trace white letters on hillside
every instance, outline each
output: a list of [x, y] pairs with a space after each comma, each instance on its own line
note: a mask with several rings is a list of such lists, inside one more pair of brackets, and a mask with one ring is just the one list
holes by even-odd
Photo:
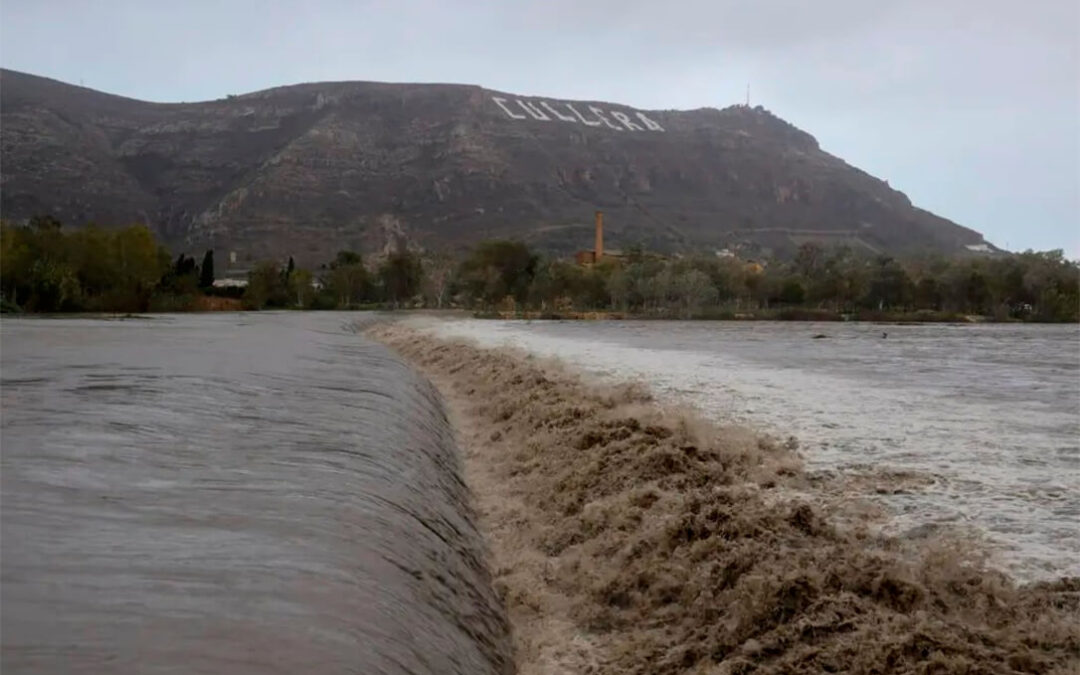
[[594, 113], [597, 117], [601, 119], [604, 124], [613, 129], [617, 131], [622, 131], [622, 128], [615, 125], [603, 116], [603, 111], [596, 106], [589, 106], [590, 111]]
[[600, 126], [601, 122], [597, 120], [590, 121], [585, 119], [572, 105], [566, 103], [566, 107], [573, 112], [576, 117], [584, 124], [588, 126]]
[[498, 97], [492, 97], [492, 99], [507, 115], [513, 119], [525, 119], [525, 116], [516, 114], [509, 109], [506, 105], [506, 99]]
[[517, 103], [537, 120], [546, 121], [550, 121], [550, 119], [534, 105], [528, 102], [518, 99]]
[[[491, 100], [512, 120], [558, 121], [572, 123], [581, 123], [586, 126], [597, 127], [604, 125], [616, 131], [647, 131], [664, 132], [663, 126], [637, 110], [633, 114], [642, 124], [635, 123], [627, 112], [613, 110], [605, 111], [596, 106], [587, 106], [593, 118], [587, 118], [570, 103], [560, 103], [552, 104], [546, 101], [530, 101], [514, 98], [515, 107], [510, 105], [507, 98], [494, 96]], [[615, 119], [614, 123], [609, 117]], [[522, 114], [519, 110], [528, 114]]]
[[625, 113], [618, 111], [611, 111], [611, 115], [629, 130], [634, 131], [640, 131], [643, 129], [636, 124], [630, 121], [629, 117]]
[[562, 121], [571, 122], [576, 122], [576, 119], [572, 115], [568, 115], [561, 113], [555, 109], [547, 102], [541, 102], [540, 105], [557, 118]]
[[642, 121], [649, 130], [654, 131], [664, 131], [664, 129], [656, 122], [650, 119], [640, 112], [637, 112], [636, 114], [638, 118]]

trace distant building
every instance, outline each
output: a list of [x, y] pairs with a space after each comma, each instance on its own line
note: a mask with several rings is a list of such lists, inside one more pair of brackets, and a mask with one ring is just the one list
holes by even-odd
[[605, 251], [603, 241], [603, 212], [599, 210], [595, 212], [595, 240], [594, 249], [578, 251], [575, 255], [575, 261], [580, 265], [586, 266], [595, 264], [603, 259], [623, 260], [627, 255], [621, 250], [609, 249]]
[[603, 212], [598, 210], [595, 213], [595, 240], [594, 249], [578, 251], [575, 255], [575, 261], [581, 265], [590, 265], [595, 264], [601, 260], [605, 254], [603, 247]]
[[575, 253], [574, 259], [577, 264], [584, 266], [595, 264], [596, 260], [595, 253], [593, 250], [582, 250]]
[[[597, 261], [593, 250], [578, 251], [575, 255], [575, 261], [580, 265], [593, 265]], [[612, 249], [608, 249], [603, 252], [602, 259], [613, 260], [623, 260], [627, 258], [627, 254], [620, 250]]]
[[627, 261], [632, 259], [636, 261], [645, 260], [663, 260], [667, 257], [654, 252], [648, 252], [638, 248], [627, 251], [615, 249], [605, 249], [603, 241], [603, 211], [595, 211], [595, 244], [593, 249], [577, 251], [574, 256], [575, 263], [584, 266], [591, 266], [602, 260]]

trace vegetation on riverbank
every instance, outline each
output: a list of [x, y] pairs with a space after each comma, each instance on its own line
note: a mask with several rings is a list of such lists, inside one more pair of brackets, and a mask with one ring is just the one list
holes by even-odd
[[248, 284], [243, 296], [245, 306], [250, 309], [279, 308], [302, 309], [373, 309], [423, 306], [419, 299], [422, 285], [425, 281], [423, 265], [419, 254], [404, 250], [386, 256], [374, 269], [368, 269], [359, 253], [343, 250], [330, 262], [313, 271], [296, 267], [291, 257], [284, 268], [274, 261], [259, 262], [248, 276]]
[[639, 387], [593, 387], [568, 371], [521, 354], [431, 337], [398, 324], [377, 326], [369, 332], [398, 351], [437, 385], [450, 409], [464, 452], [465, 475], [492, 551], [492, 569], [513, 627], [519, 672], [670, 673], [1066, 673], [1080, 665], [1080, 579], [1020, 586], [987, 566], [976, 550], [958, 541], [883, 537], [815, 488], [790, 447], [737, 428], [720, 428], [686, 413], [658, 406]]
[[442, 253], [424, 255], [404, 248], [373, 260], [347, 250], [314, 270], [272, 260], [257, 262], [242, 282], [223, 288], [215, 286], [213, 251], [207, 251], [200, 264], [182, 254], [174, 262], [146, 227], [65, 229], [47, 216], [22, 227], [0, 226], [0, 294], [4, 311], [166, 311], [281, 308], [294, 309], [464, 308], [484, 317], [549, 318], [640, 318], [919, 321], [1080, 321], [1080, 267], [1058, 252], [901, 258], [860, 256], [845, 248], [825, 249], [805, 243], [793, 260], [750, 261], [712, 255], [665, 258], [635, 248], [590, 266], [541, 256], [519, 241], [484, 241], [457, 259]]
[[458, 269], [451, 283], [451, 297], [485, 315], [561, 318], [595, 312], [607, 317], [814, 320], [956, 321], [974, 317], [1003, 321], [1080, 321], [1080, 267], [1057, 251], [986, 256], [893, 258], [857, 256], [848, 248], [825, 249], [806, 243], [792, 261], [745, 261], [732, 257], [703, 256], [666, 259], [635, 249], [588, 267], [561, 260], [546, 260], [514, 242], [488, 242], [477, 247]]
[[[445, 256], [424, 256], [405, 250], [390, 255], [372, 269], [364, 265], [357, 253], [345, 252], [317, 273], [321, 290], [305, 298], [298, 297], [292, 306], [310, 308], [385, 307], [466, 308], [479, 317], [548, 319], [593, 318], [764, 320], [927, 322], [1008, 321], [1080, 322], [1080, 267], [1058, 251], [947, 258], [914, 258], [907, 260], [859, 256], [844, 248], [825, 250], [811, 244], [804, 245], [794, 260], [757, 262], [711, 256], [664, 258], [637, 249], [587, 267], [568, 260], [545, 258], [518, 241], [487, 241], [479, 244], [458, 261]], [[290, 293], [283, 290], [267, 306], [289, 306]]]
[[370, 272], [358, 254], [346, 251], [316, 272], [296, 267], [291, 257], [285, 266], [271, 260], [257, 263], [242, 284], [215, 287], [214, 252], [207, 250], [200, 261], [181, 253], [174, 261], [145, 226], [106, 229], [94, 226], [70, 229], [51, 217], [41, 217], [24, 226], [0, 224], [0, 307], [5, 312], [134, 312], [217, 311], [266, 308], [341, 309], [395, 307], [414, 304], [424, 278], [419, 256], [407, 251], [390, 255]]
[[136, 312], [191, 309], [202, 291], [196, 265], [182, 256], [173, 264], [168, 252], [158, 243], [148, 228], [140, 225], [110, 230], [92, 226], [66, 231], [55, 218], [35, 218], [25, 227], [0, 225], [0, 281], [5, 311], [60, 312]]
[[501, 310], [485, 310], [473, 312], [473, 317], [483, 319], [520, 320], [603, 321], [640, 320], [667, 320], [675, 318], [682, 320], [701, 321], [786, 321], [831, 322], [852, 321], [901, 324], [920, 323], [974, 323], [1004, 321], [1022, 321], [1018, 319], [997, 319], [990, 317], [924, 310], [914, 311], [895, 311], [859, 310], [844, 314], [836, 311], [777, 307], [738, 312], [730, 309], [712, 308], [687, 316], [674, 316], [662, 313], [640, 313], [609, 310], [575, 311]]

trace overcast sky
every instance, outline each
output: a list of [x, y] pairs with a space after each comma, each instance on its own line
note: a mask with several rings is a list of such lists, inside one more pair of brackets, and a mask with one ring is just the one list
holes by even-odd
[[992, 243], [1012, 249], [1065, 248], [1070, 257], [1080, 257], [1080, 8], [1078, 0], [746, 0], [557, 0], [469, 2], [446, 0], [308, 0], [304, 2], [204, 0], [4, 0], [0, 6], [0, 60], [4, 66], [141, 99], [195, 102], [290, 83], [326, 80], [468, 83], [523, 94], [604, 100], [647, 109], [719, 107], [742, 101], [749, 81], [752, 100], [817, 137], [823, 148], [905, 191], [915, 204], [982, 232]]

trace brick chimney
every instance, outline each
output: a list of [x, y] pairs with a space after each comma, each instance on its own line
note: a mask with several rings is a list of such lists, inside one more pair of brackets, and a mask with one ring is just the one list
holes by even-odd
[[598, 263], [603, 255], [603, 212], [598, 209], [595, 213], [595, 236], [594, 259]]

